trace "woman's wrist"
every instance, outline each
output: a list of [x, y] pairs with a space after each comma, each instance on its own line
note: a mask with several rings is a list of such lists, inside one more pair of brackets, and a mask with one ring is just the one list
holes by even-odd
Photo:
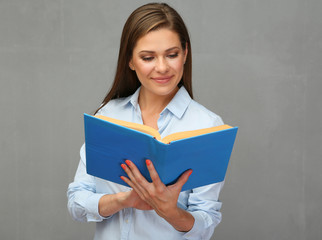
[[128, 200], [129, 192], [118, 192], [120, 193], [116, 193], [116, 198], [118, 203], [120, 207], [120, 211], [122, 209], [131, 207]]
[[194, 218], [189, 212], [177, 207], [177, 209], [171, 213], [166, 216], [164, 216], [164, 219], [168, 222], [178, 231], [183, 232], [187, 232], [191, 230], [194, 224], [195, 219]]
[[106, 217], [110, 216], [119, 211], [122, 209], [127, 207], [125, 203], [125, 198], [126, 200], [125, 193], [121, 192], [118, 193], [114, 194], [107, 194], [102, 196], [99, 201], [98, 206], [99, 214], [104, 217]]

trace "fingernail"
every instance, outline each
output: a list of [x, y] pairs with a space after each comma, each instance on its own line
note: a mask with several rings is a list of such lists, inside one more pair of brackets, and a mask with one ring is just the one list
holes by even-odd
[[126, 165], [125, 164], [121, 164], [121, 167], [125, 170], [126, 169]]
[[146, 160], [146, 165], [149, 166], [151, 165], [151, 161], [150, 160]]
[[124, 181], [125, 180], [123, 176], [120, 176], [120, 178]]
[[191, 175], [193, 171], [191, 170], [190, 169], [189, 176]]
[[126, 160], [125, 162], [129, 167], [131, 163], [129, 160]]

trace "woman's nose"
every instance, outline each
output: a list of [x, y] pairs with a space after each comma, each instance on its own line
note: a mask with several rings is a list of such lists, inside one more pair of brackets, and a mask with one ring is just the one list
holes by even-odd
[[156, 63], [155, 70], [161, 73], [167, 72], [168, 68], [169, 67], [167, 61], [163, 58], [159, 58], [161, 59], [158, 59]]

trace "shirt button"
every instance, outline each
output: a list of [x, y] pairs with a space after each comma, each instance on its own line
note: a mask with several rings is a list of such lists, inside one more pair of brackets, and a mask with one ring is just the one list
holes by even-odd
[[128, 219], [127, 219], [125, 221], [128, 225]]

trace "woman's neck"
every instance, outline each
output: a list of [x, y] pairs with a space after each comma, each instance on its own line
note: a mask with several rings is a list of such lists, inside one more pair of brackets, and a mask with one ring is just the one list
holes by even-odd
[[175, 89], [172, 93], [165, 96], [162, 96], [154, 94], [141, 88], [138, 100], [142, 116], [143, 123], [156, 129], [158, 129], [157, 124], [158, 119], [160, 114], [163, 110], [169, 103], [175, 95], [179, 89], [179, 88]]
[[144, 88], [141, 88], [138, 100], [140, 107], [141, 111], [144, 111], [153, 114], [160, 114], [162, 111], [169, 103], [175, 95], [179, 89], [180, 88], [175, 89], [172, 93], [164, 96], [160, 95], [157, 95], [145, 90]]

